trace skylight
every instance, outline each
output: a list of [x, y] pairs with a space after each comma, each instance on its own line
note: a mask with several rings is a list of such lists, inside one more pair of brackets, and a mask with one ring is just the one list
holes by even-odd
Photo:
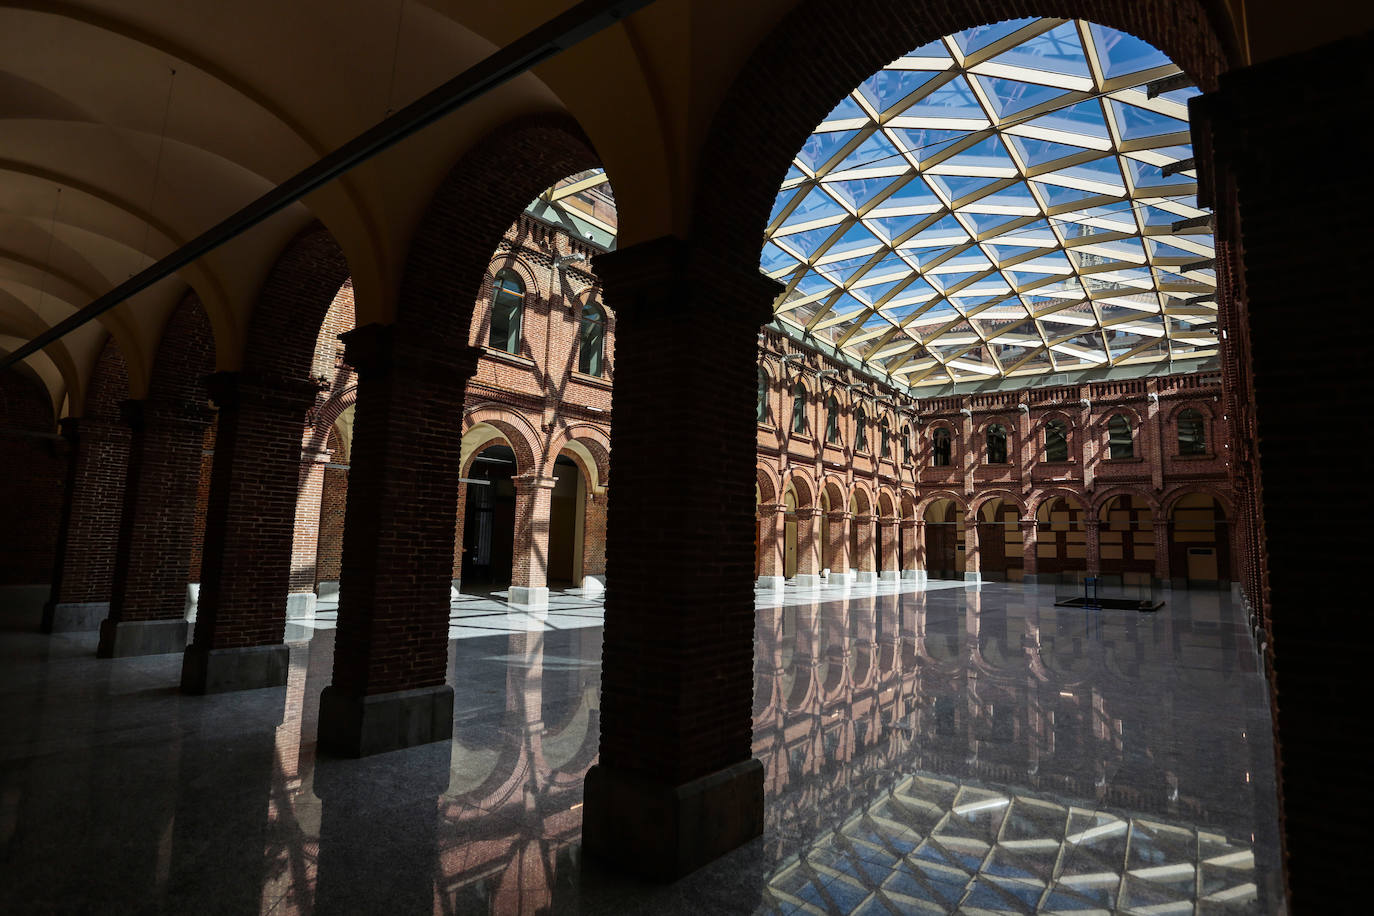
[[916, 49], [867, 79], [836, 106], [798, 152], [775, 202], [760, 268], [787, 287], [774, 306], [778, 320], [849, 355], [898, 385], [923, 386], [1088, 369], [1206, 357], [1217, 352], [1214, 251], [1209, 225], [1181, 224], [1208, 215], [1197, 206], [1186, 100], [1199, 90], [1158, 83], [1181, 72], [1161, 52], [1132, 36], [1083, 21], [1029, 18], [970, 29]]

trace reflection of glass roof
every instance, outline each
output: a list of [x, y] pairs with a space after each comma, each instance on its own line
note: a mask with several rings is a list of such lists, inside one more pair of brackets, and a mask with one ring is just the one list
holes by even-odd
[[1210, 356], [1217, 350], [1212, 232], [1205, 212], [1197, 208], [1186, 101], [1199, 90], [1178, 84], [1179, 68], [1154, 48], [1124, 33], [1081, 21], [1025, 18], [972, 29], [917, 48], [864, 81], [831, 112], [798, 152], [776, 200], [760, 264], [787, 288], [774, 307], [779, 319], [844, 352], [899, 385], [935, 385]]

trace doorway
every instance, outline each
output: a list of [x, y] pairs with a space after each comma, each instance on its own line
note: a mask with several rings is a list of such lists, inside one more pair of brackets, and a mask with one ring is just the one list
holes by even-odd
[[581, 469], [574, 460], [565, 454], [560, 454], [556, 459], [554, 469], [555, 484], [551, 496], [547, 579], [550, 588], [580, 587], [582, 578], [582, 539], [586, 487]]
[[512, 478], [516, 472], [515, 455], [507, 445], [493, 445], [483, 450], [475, 457], [466, 477], [467, 494], [462, 547], [461, 581], [463, 590], [483, 593], [511, 584], [515, 520], [515, 492]]

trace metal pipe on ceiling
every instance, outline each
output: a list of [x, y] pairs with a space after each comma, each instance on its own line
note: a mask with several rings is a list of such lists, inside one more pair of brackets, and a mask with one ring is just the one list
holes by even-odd
[[17, 363], [181, 269], [368, 160], [479, 97], [654, 2], [651, 0], [583, 0], [354, 138], [186, 244], [103, 295], [12, 352], [0, 356], [0, 371]]

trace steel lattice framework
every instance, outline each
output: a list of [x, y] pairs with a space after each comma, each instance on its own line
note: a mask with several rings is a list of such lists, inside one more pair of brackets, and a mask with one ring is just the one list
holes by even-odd
[[797, 154], [774, 205], [760, 267], [787, 287], [774, 306], [779, 320], [852, 356], [900, 388], [1209, 356], [1217, 352], [1214, 252], [1210, 215], [1198, 208], [1186, 102], [1199, 92], [1161, 52], [1130, 35], [1084, 21], [1023, 18], [968, 30], [918, 48], [868, 78], [829, 114]]

